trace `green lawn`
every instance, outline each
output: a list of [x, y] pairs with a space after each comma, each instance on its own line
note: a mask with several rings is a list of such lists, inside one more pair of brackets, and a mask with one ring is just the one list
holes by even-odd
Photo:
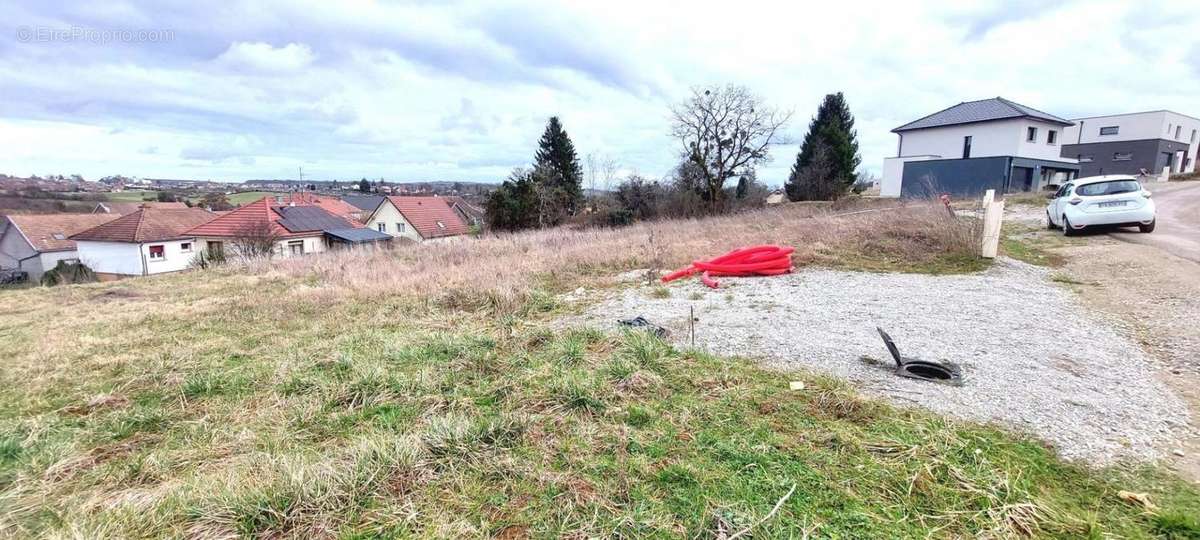
[[106, 193], [108, 200], [115, 202], [141, 202], [145, 200], [156, 200], [157, 192], [148, 190], [126, 190], [126, 191]]
[[[158, 191], [151, 191], [132, 190], [106, 194], [109, 200], [115, 202], [140, 202], [144, 200], [156, 200]], [[247, 192], [240, 192], [232, 194], [227, 197], [231, 204], [238, 206], [250, 203], [258, 200], [266, 196], [273, 196], [279, 194], [275, 192], [255, 191], [249, 191]], [[200, 196], [188, 197], [192, 203], [197, 203], [204, 197]]]

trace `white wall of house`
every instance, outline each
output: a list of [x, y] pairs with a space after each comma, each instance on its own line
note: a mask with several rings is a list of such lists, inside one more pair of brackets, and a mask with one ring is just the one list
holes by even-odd
[[299, 256], [301, 253], [295, 253], [292, 246], [297, 243], [302, 246], [302, 253], [305, 255], [327, 251], [328, 247], [323, 234], [319, 236], [306, 237], [285, 239], [277, 241], [275, 250], [276, 256], [287, 258], [288, 257]]
[[[133, 276], [155, 274], [180, 271], [189, 268], [195, 257], [198, 249], [195, 239], [185, 239], [159, 242], [137, 243], [121, 242], [77, 241], [79, 260], [98, 273]], [[163, 257], [151, 257], [152, 247], [162, 246]]]
[[[189, 268], [197, 255], [198, 246], [194, 237], [189, 239], [158, 242], [144, 243], [140, 245], [140, 251], [142, 256], [146, 257], [147, 274], [154, 274], [181, 271]], [[164, 249], [164, 257], [160, 259], [150, 258], [151, 247], [161, 245]]]
[[911, 161], [920, 161], [934, 159], [939, 159], [943, 156], [931, 155], [926, 155], [922, 156], [910, 156], [885, 158], [880, 186], [880, 197], [897, 197], [901, 196], [902, 179], [904, 164]]
[[367, 227], [390, 235], [396, 238], [407, 238], [420, 243], [423, 239], [416, 230], [400, 212], [390, 200], [385, 199], [370, 217], [366, 225]]
[[41, 262], [37, 252], [28, 242], [16, 226], [12, 225], [5, 220], [5, 224], [0, 224], [0, 227], [4, 227], [3, 232], [0, 232], [0, 268], [18, 268], [28, 273], [31, 280], [41, 277], [42, 269]]
[[967, 135], [972, 137], [970, 157], [1007, 156], [1017, 155], [1025, 121], [1021, 120], [1004, 120], [930, 128], [901, 133], [902, 137], [899, 157], [929, 155], [941, 156], [946, 159], [962, 159], [964, 140]]
[[143, 263], [139, 244], [134, 243], [116, 242], [76, 241], [79, 260], [97, 273], [121, 275], [144, 275]]
[[[1157, 139], [1165, 138], [1165, 132], [1167, 124], [1165, 113], [1161, 111], [1113, 115], [1078, 119], [1074, 120], [1077, 125], [1069, 127], [1065, 131], [1066, 136], [1064, 140], [1069, 144], [1080, 144], [1134, 140]], [[1117, 127], [1117, 133], [1110, 135], [1100, 135], [1100, 129], [1104, 127]]]
[[[1065, 126], [1027, 119], [1023, 119], [1021, 129], [1018, 130], [1018, 144], [1016, 153], [1011, 155], [1018, 157], [1056, 161], [1075, 161], [1061, 157], [1061, 145], [1063, 141]], [[1048, 140], [1051, 131], [1056, 132], [1055, 141], [1052, 145]], [[1029, 128], [1035, 128], [1034, 140], [1029, 141]]]
[[[903, 133], [899, 157], [934, 155], [947, 159], [958, 159], [963, 157], [964, 137], [972, 136], [970, 157], [1014, 156], [1035, 159], [1062, 161], [1059, 148], [1064, 139], [1064, 126], [1028, 119], [1011, 119], [922, 129]], [[1028, 141], [1028, 131], [1031, 127], [1036, 129], [1035, 141]], [[1049, 131], [1056, 131], [1056, 140], [1054, 144], [1048, 143]]]
[[[328, 245], [325, 240], [323, 233], [317, 233], [313, 236], [297, 237], [277, 240], [273, 246], [274, 257], [280, 257], [285, 258], [299, 255], [293, 255], [291, 242], [297, 242], [302, 246], [304, 255], [328, 251]], [[223, 237], [201, 237], [196, 239], [196, 245], [195, 249], [200, 250], [207, 249], [210, 243], [220, 243], [227, 257], [238, 257], [237, 241], [231, 238]]]
[[[62, 250], [58, 251], [43, 252], [39, 254], [41, 273], [54, 269], [57, 265], [59, 261], [64, 261], [73, 262], [79, 260], [78, 250]], [[34, 280], [33, 273], [30, 273], [30, 279]], [[38, 279], [41, 278], [39, 273]]]

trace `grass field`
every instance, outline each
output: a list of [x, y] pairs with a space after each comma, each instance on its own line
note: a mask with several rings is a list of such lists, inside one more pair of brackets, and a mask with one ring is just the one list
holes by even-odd
[[[157, 191], [145, 191], [132, 190], [107, 194], [109, 200], [116, 202], [140, 202], [147, 199], [153, 200], [157, 195]], [[264, 197], [278, 194], [274, 192], [256, 191], [250, 191], [248, 192], [240, 192], [229, 195], [227, 198], [231, 204], [238, 206], [250, 203], [260, 199]], [[201, 195], [188, 198], [193, 203], [197, 203], [202, 199]]]
[[106, 194], [108, 200], [114, 202], [141, 202], [147, 200], [155, 200], [157, 193], [156, 191], [134, 190], [126, 190], [118, 192], [111, 192]]
[[[910, 271], [969, 271], [965, 223], [949, 221], [944, 211], [919, 209], [845, 217], [770, 212], [712, 220], [641, 225], [615, 231], [541, 232], [370, 254], [341, 254], [91, 285], [6, 292], [0, 316], [0, 385], [0, 534], [15, 537], [341, 537], [521, 537], [728, 538], [746, 529], [755, 538], [923, 538], [928, 537], [1193, 538], [1199, 533], [1200, 491], [1160, 470], [1128, 467], [1094, 471], [1060, 461], [1039, 443], [995, 428], [958, 422], [865, 399], [841, 383], [823, 377], [767, 371], [746, 360], [675, 349], [648, 334], [556, 327], [563, 310], [554, 295], [579, 287], [612, 287], [611, 274], [637, 268], [668, 267], [751, 240], [797, 245], [797, 263]], [[1153, 514], [1118, 497], [1118, 490], [1146, 492], [1159, 509]], [[787, 389], [791, 379], [806, 382], [801, 392]]]

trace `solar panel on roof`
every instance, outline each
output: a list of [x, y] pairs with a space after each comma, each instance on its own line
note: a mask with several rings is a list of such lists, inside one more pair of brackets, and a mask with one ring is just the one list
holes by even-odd
[[338, 229], [345, 229], [354, 228], [348, 221], [319, 207], [311, 206], [285, 206], [276, 208], [277, 212], [283, 217], [277, 222], [290, 232], [299, 232]]

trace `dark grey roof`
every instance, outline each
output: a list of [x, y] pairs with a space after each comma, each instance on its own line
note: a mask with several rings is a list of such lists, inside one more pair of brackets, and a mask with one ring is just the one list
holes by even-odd
[[352, 224], [346, 220], [319, 207], [307, 206], [284, 206], [274, 208], [282, 216], [278, 223], [290, 232], [298, 232], [354, 228]]
[[999, 97], [961, 103], [896, 128], [891, 132], [897, 132], [936, 127], [1015, 118], [1031, 118], [1067, 126], [1074, 124], [1070, 121]]
[[375, 195], [347, 195], [340, 198], [345, 202], [361, 210], [374, 211], [382, 202], [384, 198], [383, 196]]
[[329, 235], [350, 243], [361, 243], [391, 240], [391, 235], [367, 228], [348, 228], [346, 229], [325, 230], [325, 234]]

